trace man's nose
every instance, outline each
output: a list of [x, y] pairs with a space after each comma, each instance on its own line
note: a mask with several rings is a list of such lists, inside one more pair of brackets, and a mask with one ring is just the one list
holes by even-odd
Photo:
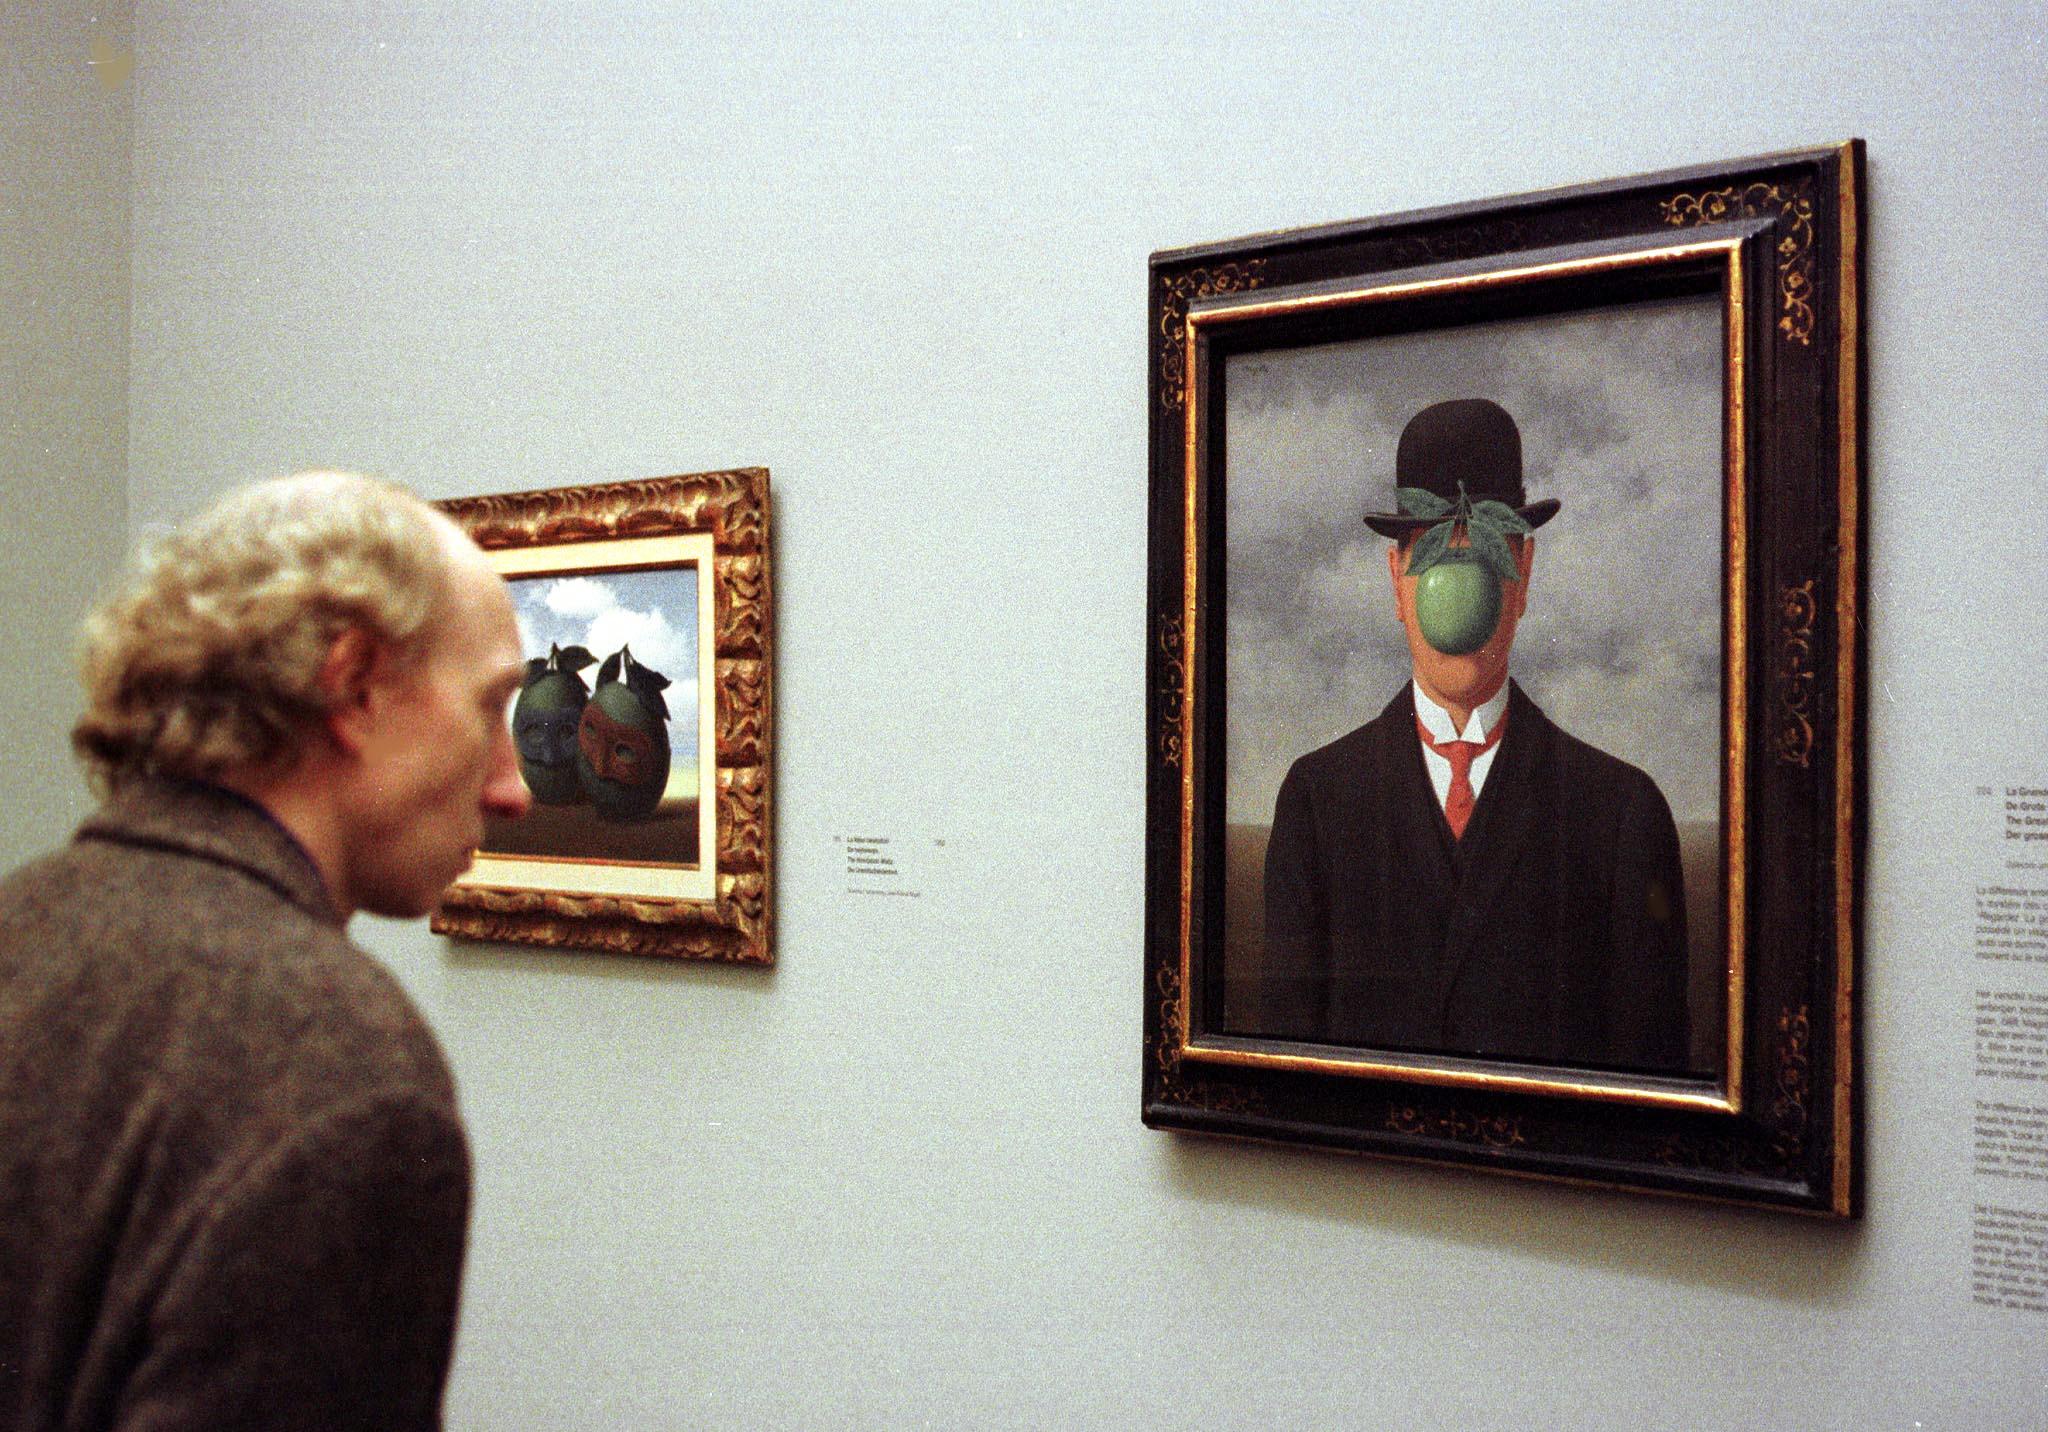
[[515, 744], [508, 728], [503, 728], [494, 742], [491, 759], [491, 767], [482, 791], [481, 803], [485, 813], [497, 819], [516, 820], [525, 815], [532, 805], [532, 796], [521, 773]]

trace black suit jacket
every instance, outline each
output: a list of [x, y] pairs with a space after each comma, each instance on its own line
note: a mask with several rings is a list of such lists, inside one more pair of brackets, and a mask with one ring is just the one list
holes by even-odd
[[1686, 940], [1678, 841], [1668, 804], [1650, 776], [1562, 731], [1516, 686], [1511, 686], [1506, 730], [1462, 841], [1452, 837], [1424, 767], [1410, 687], [1405, 686], [1378, 718], [1294, 762], [1279, 794], [1265, 865], [1266, 947], [1263, 1027], [1248, 1034], [1370, 1047], [1665, 1072], [1684, 1070], [1688, 1051]]

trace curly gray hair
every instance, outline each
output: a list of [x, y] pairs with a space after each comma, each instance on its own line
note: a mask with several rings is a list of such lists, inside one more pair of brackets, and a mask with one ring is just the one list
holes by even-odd
[[144, 555], [128, 584], [87, 616], [78, 658], [88, 704], [72, 733], [72, 745], [95, 789], [104, 794], [136, 775], [211, 778], [234, 768], [273, 769], [283, 765], [330, 703], [318, 685], [321, 668], [340, 633], [360, 627], [404, 660], [416, 652], [444, 591], [447, 562], [439, 515], [416, 497], [384, 481], [349, 473], [314, 471], [265, 481], [237, 491], [157, 543]]

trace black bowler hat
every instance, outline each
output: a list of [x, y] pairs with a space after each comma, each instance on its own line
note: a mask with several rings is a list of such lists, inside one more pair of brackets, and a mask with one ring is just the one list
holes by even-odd
[[[1521, 443], [1516, 423], [1506, 409], [1487, 399], [1457, 399], [1434, 404], [1419, 411], [1405, 426], [1397, 448], [1395, 486], [1426, 489], [1449, 503], [1456, 503], [1460, 482], [1471, 502], [1494, 499], [1514, 508], [1532, 528], [1539, 527], [1557, 513], [1561, 504], [1554, 498], [1528, 504], [1523, 486]], [[1366, 514], [1363, 521], [1380, 535], [1398, 539], [1444, 519], [1396, 512]]]

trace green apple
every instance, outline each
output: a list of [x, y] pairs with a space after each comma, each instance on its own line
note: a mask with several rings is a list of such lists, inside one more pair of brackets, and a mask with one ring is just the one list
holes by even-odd
[[587, 696], [581, 680], [572, 671], [558, 670], [544, 673], [524, 686], [515, 704], [511, 718], [522, 776], [537, 802], [545, 804], [569, 804], [584, 799], [575, 768], [576, 734]]
[[523, 686], [513, 708], [511, 723], [522, 775], [537, 803], [566, 805], [585, 799], [576, 774], [577, 730], [589, 692], [579, 672], [595, 660], [584, 647], [573, 645], [566, 649], [552, 643], [548, 657], [528, 660]]
[[1496, 630], [1502, 610], [1502, 591], [1499, 579], [1487, 565], [1460, 551], [1448, 554], [1416, 578], [1414, 603], [1417, 622], [1424, 638], [1435, 650], [1452, 656], [1469, 654], [1483, 647]]

